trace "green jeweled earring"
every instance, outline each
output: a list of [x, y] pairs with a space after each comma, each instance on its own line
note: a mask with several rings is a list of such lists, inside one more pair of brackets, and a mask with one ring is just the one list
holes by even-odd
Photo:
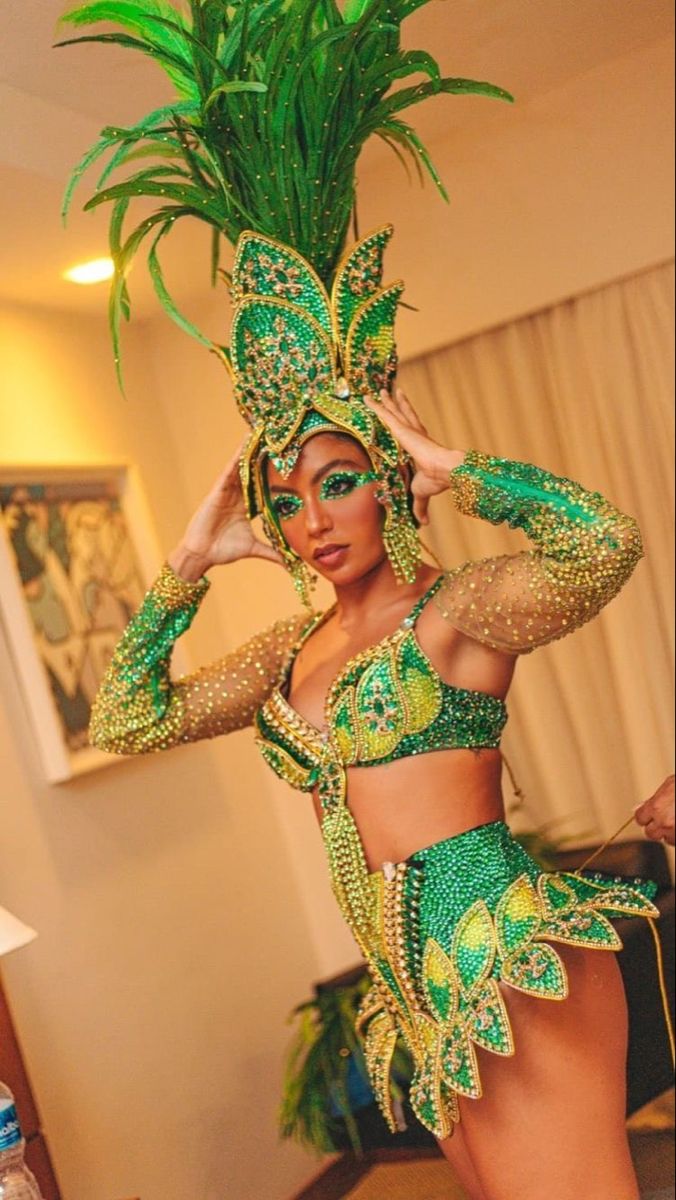
[[285, 568], [289, 572], [295, 589], [304, 606], [311, 613], [315, 613], [311, 598], [311, 591], [316, 581], [316, 577], [311, 572], [303, 560], [290, 549], [275, 521], [265, 509], [261, 514], [261, 519], [264, 533], [273, 548], [281, 554]]
[[379, 485], [375, 496], [385, 509], [385, 522], [383, 530], [383, 539], [388, 557], [399, 582], [413, 583], [416, 579], [421, 557], [421, 547], [416, 526], [408, 505], [408, 496], [403, 482], [398, 471], [386, 471], [379, 475]]

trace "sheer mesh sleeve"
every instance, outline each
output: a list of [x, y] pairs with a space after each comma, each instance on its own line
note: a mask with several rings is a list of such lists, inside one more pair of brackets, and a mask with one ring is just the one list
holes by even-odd
[[133, 754], [167, 749], [176, 745], [241, 729], [252, 723], [256, 710], [264, 703], [281, 676], [290, 655], [308, 619], [304, 614], [280, 621], [248, 641], [237, 650], [190, 675], [172, 681], [170, 673], [171, 651], [176, 640], [188, 629], [209, 585], [206, 579], [194, 584], [184, 581], [166, 565], [126, 629], [112, 657], [92, 708], [89, 735], [91, 744], [110, 753]]
[[463, 462], [451, 472], [451, 487], [456, 507], [463, 513], [524, 530], [536, 548], [531, 550], [467, 563], [449, 573], [436, 598], [441, 611], [459, 630], [494, 648], [520, 654], [564, 636], [595, 616], [619, 591], [643, 554], [639, 526], [596, 492], [588, 492], [578, 484], [535, 467], [470, 451]]

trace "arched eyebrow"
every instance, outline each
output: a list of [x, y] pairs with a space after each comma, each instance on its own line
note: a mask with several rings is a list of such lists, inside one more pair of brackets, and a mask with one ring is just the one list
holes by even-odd
[[[340, 466], [352, 468], [358, 470], [363, 470], [363, 464], [349, 458], [337, 458], [325, 464], [313, 475], [310, 481], [310, 485], [315, 485], [328, 473], [335, 468]], [[280, 494], [278, 493], [297, 495], [296, 490], [288, 486], [282, 486], [272, 485], [269, 489], [271, 494]]]

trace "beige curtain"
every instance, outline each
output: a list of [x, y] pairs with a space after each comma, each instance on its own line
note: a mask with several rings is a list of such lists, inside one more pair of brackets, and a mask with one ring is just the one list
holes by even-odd
[[[505, 749], [528, 799], [511, 817], [516, 828], [550, 825], [556, 836], [609, 836], [673, 767], [672, 663], [673, 659], [672, 471], [673, 417], [672, 385], [673, 265], [668, 263], [402, 365], [399, 378], [433, 436], [452, 448], [476, 448], [505, 457], [529, 461], [598, 490], [640, 521], [647, 555], [619, 597], [595, 621], [565, 640], [521, 658], [513, 688]], [[428, 540], [445, 565], [524, 546], [524, 535], [459, 516], [445, 499], [439, 499]], [[635, 825], [622, 836], [636, 836]]]

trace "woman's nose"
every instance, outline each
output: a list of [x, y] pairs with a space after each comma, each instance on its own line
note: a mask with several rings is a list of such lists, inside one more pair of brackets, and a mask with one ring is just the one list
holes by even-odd
[[332, 521], [328, 506], [316, 498], [311, 498], [305, 502], [305, 514], [306, 528], [309, 535], [316, 536], [331, 528]]

